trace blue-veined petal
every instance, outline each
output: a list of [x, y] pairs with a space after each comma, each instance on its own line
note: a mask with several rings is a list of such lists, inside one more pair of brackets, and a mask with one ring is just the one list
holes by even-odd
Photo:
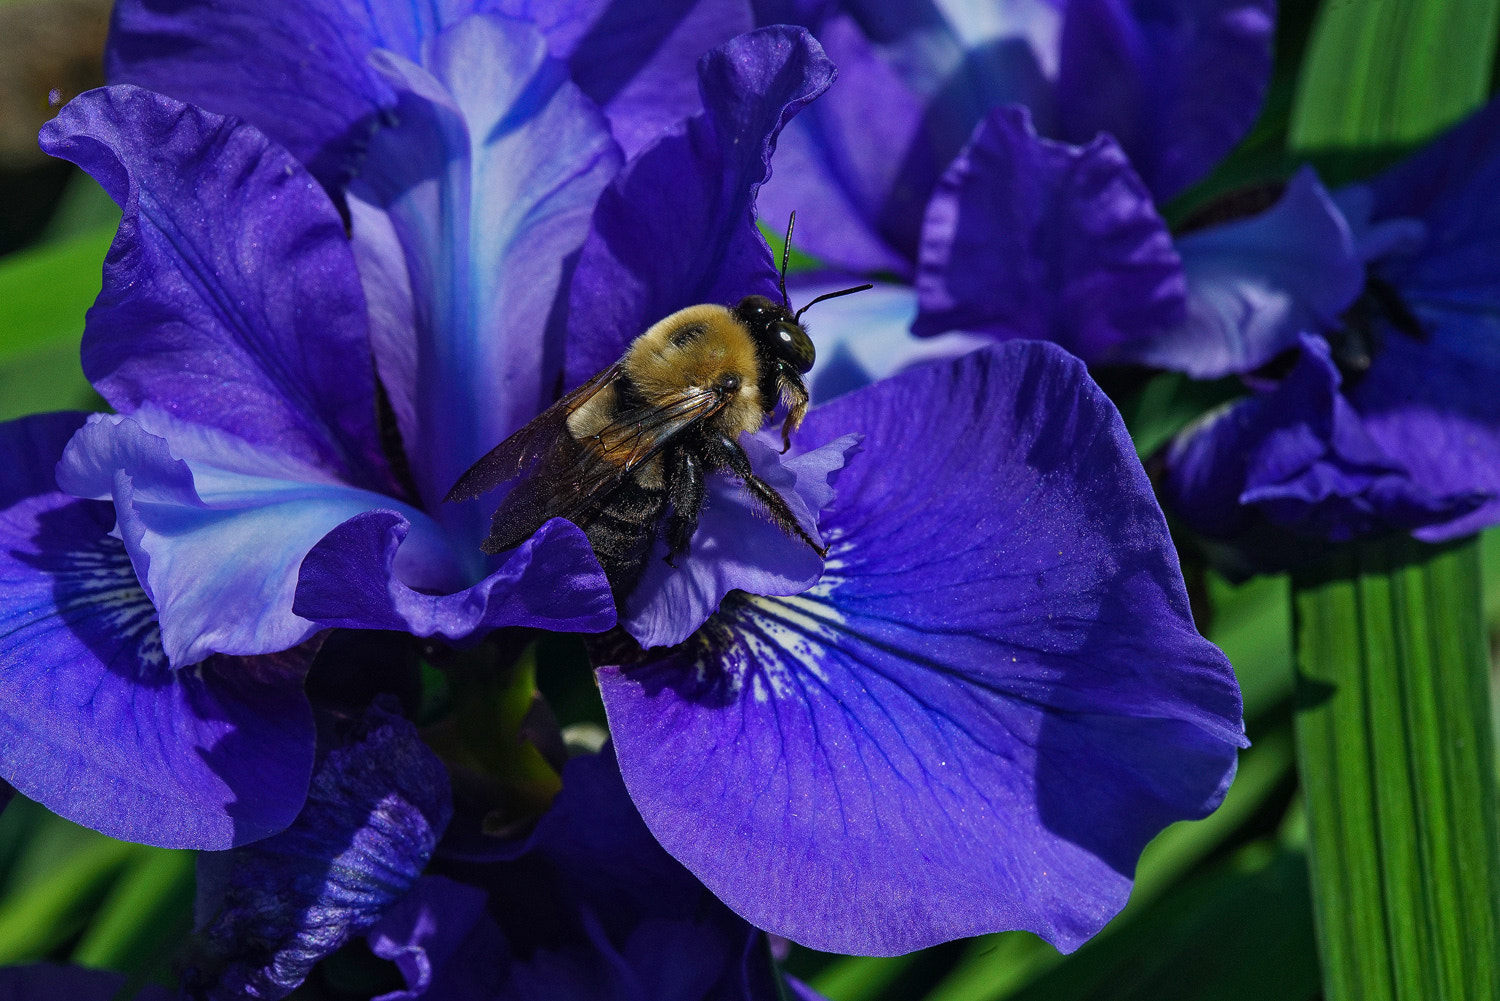
[[216, 430], [182, 422], [150, 407], [133, 416], [97, 415], [75, 436], [58, 468], [58, 485], [75, 496], [113, 500], [119, 533], [142, 584], [159, 611], [164, 649], [172, 665], [193, 664], [212, 653], [253, 654], [277, 652], [304, 642], [321, 627], [291, 611], [302, 557], [328, 532], [351, 517], [373, 509], [399, 510], [416, 528], [395, 569], [412, 587], [455, 590], [469, 583], [446, 538], [429, 517], [386, 496], [351, 487], [272, 448], [247, 444]]
[[204, 1001], [283, 998], [301, 983], [316, 962], [371, 926], [416, 883], [451, 816], [449, 778], [441, 762], [421, 741], [413, 724], [376, 704], [359, 719], [335, 724], [340, 741], [318, 764], [303, 811], [288, 829], [269, 839], [233, 851], [199, 855], [197, 913], [199, 949], [183, 980], [190, 996]]
[[362, 0], [312, 0], [300, 3], [269, 3], [262, 0], [217, 0], [212, 4], [183, 0], [161, 3], [150, 0], [123, 0], [115, 9], [106, 62], [110, 82], [136, 84], [252, 123], [291, 151], [330, 191], [340, 189], [355, 169], [364, 146], [395, 99], [389, 87], [369, 63], [368, 54], [378, 47], [415, 60], [426, 40], [468, 14], [506, 6], [484, 0], [439, 0], [433, 3], [367, 3]]
[[312, 714], [300, 687], [311, 649], [258, 658], [213, 657], [187, 670], [168, 667], [152, 604], [141, 588], [123, 544], [108, 534], [115, 519], [109, 504], [72, 498], [53, 487], [51, 470], [83, 415], [45, 415], [0, 425], [5, 474], [0, 521], [0, 654], [0, 772], [22, 792], [61, 815], [118, 838], [172, 847], [221, 849], [267, 836], [286, 826], [301, 807], [313, 763]]
[[84, 372], [115, 409], [127, 413], [149, 402], [195, 424], [214, 427], [340, 474], [347, 482], [382, 488], [389, 482], [374, 422], [375, 399], [362, 292], [341, 221], [325, 193], [291, 156], [252, 127], [134, 87], [123, 86], [94, 90], [75, 99], [41, 132], [43, 149], [81, 164], [121, 205], [125, 216], [105, 264], [103, 291], [89, 315], [83, 346]]
[[706, 108], [635, 158], [603, 194], [570, 288], [566, 366], [566, 383], [578, 385], [618, 359], [632, 340], [656, 321], [685, 306], [703, 302], [731, 304], [750, 292], [776, 296], [776, 270], [765, 242], [755, 225], [755, 193], [767, 176], [778, 133], [789, 118], [828, 87], [834, 69], [816, 41], [803, 30], [777, 26], [741, 36], [704, 57], [699, 73]]
[[[544, 37], [526, 22], [493, 16], [469, 18], [428, 41], [420, 65], [388, 53], [376, 60], [397, 95], [396, 124], [375, 136], [352, 195], [389, 213], [389, 228], [376, 233], [387, 256], [399, 245], [405, 262], [384, 264], [390, 271], [404, 267], [409, 277], [414, 315], [376, 339], [380, 369], [398, 417], [412, 422], [399, 427], [423, 498], [458, 535], [481, 539], [486, 513], [479, 504], [436, 506], [465, 468], [550, 403], [561, 364], [561, 345], [546, 333], [567, 258], [582, 245], [597, 195], [617, 170], [618, 154], [602, 116], [566, 77], [565, 67], [549, 55]], [[411, 343], [393, 346], [390, 335], [404, 330]], [[380, 252], [362, 251], [362, 265]]]
[[1195, 631], [1165, 523], [1117, 413], [1075, 360], [1049, 345], [1016, 341], [948, 363], [922, 366], [812, 411], [801, 435], [812, 446], [853, 431], [865, 435], [864, 447], [840, 473], [835, 501], [820, 523], [833, 551], [821, 583], [796, 598], [732, 596], [693, 640], [634, 664], [600, 669], [600, 682], [626, 785], [656, 838], [730, 906], [759, 926], [817, 948], [859, 953], [901, 953], [945, 939], [1006, 928], [1028, 928], [1069, 950], [1123, 906], [1140, 848], [1168, 822], [1210, 812], [1228, 788], [1242, 736], [1239, 695], [1228, 662]]
[[917, 286], [921, 309], [912, 329], [918, 336], [956, 329], [985, 332], [1000, 338], [1023, 337], [1055, 341], [1089, 362], [1105, 359], [1120, 345], [1183, 322], [1186, 290], [1182, 264], [1150, 195], [1118, 146], [1106, 135], [1081, 148], [1038, 138], [1025, 107], [1010, 106], [992, 111], [945, 173], [927, 208]]

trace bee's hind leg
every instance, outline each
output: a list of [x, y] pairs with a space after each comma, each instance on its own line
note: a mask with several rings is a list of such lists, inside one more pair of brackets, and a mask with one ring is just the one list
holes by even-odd
[[666, 539], [669, 551], [664, 561], [675, 568], [675, 557], [687, 551], [697, 528], [706, 490], [703, 463], [695, 453], [685, 448], [674, 448], [666, 456], [667, 489], [671, 512], [666, 521]]

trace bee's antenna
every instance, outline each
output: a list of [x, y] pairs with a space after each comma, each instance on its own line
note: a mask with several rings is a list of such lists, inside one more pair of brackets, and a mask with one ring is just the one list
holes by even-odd
[[800, 322], [800, 316], [813, 305], [826, 300], [874, 288], [873, 284], [865, 284], [860, 286], [850, 288], [821, 295], [812, 300], [796, 311], [794, 315], [794, 322]]
[[785, 238], [779, 278], [779, 287], [784, 307], [790, 310], [785, 281], [788, 267], [792, 234], [795, 221], [795, 209], [790, 215]]

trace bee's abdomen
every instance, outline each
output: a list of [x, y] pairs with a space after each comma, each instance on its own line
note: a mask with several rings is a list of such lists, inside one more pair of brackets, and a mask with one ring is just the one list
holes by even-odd
[[611, 494], [606, 505], [586, 528], [586, 535], [618, 601], [633, 589], [650, 555], [660, 519], [668, 501], [665, 489], [644, 486], [631, 477]]

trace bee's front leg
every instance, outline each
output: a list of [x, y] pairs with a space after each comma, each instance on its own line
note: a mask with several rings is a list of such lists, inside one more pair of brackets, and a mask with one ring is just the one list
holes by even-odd
[[710, 461], [727, 468], [744, 482], [745, 487], [764, 515], [786, 534], [803, 542], [826, 560], [828, 549], [815, 541], [799, 523], [784, 498], [772, 487], [754, 474], [747, 455], [739, 443], [721, 434], [709, 443], [711, 447]]
[[666, 456], [666, 484], [671, 511], [666, 523], [666, 537], [669, 551], [664, 561], [675, 568], [674, 557], [687, 551], [697, 527], [706, 489], [702, 459], [687, 448], [680, 447], [669, 450]]

